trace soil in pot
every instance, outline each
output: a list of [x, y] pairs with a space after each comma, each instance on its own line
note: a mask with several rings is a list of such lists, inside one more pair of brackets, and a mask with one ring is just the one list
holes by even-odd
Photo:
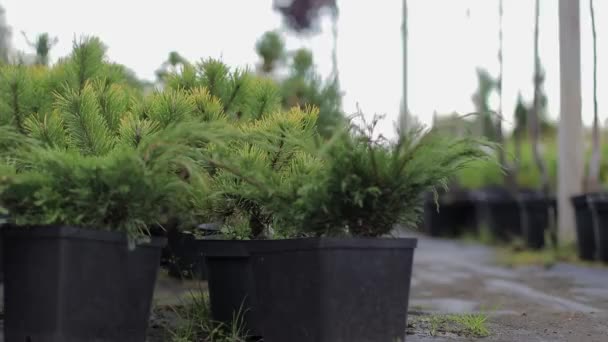
[[129, 250], [126, 236], [121, 233], [80, 229], [69, 227], [35, 227], [28, 229], [4, 228], [5, 249], [4, 260], [6, 278], [4, 287], [5, 319], [4, 324], [5, 340], [10, 341], [55, 342], [80, 342], [84, 341], [113, 342], [136, 342], [145, 340], [152, 299], [162, 248], [167, 241], [163, 238], [155, 238], [149, 243], [137, 246], [134, 250]]
[[255, 281], [256, 310], [264, 314], [257, 317], [264, 341], [269, 342], [329, 342], [342, 341], [357, 342], [380, 341], [404, 341], [414, 248], [416, 248], [417, 239], [365, 239], [351, 238], [341, 239], [322, 238], [318, 239], [304, 239], [257, 241], [250, 246], [251, 259]]

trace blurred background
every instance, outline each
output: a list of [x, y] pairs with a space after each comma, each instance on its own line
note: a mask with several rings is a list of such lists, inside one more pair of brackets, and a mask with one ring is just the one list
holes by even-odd
[[[35, 51], [30, 44], [43, 32], [56, 39], [49, 53], [50, 63], [70, 53], [73, 39], [83, 34], [98, 36], [107, 45], [109, 58], [132, 69], [139, 78], [152, 82], [157, 80], [156, 72], [172, 50], [191, 62], [206, 57], [222, 58], [228, 65], [256, 67], [260, 60], [254, 46], [264, 32], [274, 30], [280, 33], [287, 52], [304, 47], [313, 53], [316, 72], [325, 79], [331, 78], [334, 65], [332, 57], [335, 49], [343, 112], [355, 113], [358, 103], [366, 115], [385, 114], [388, 118], [381, 129], [386, 136], [394, 133], [391, 121], [398, 119], [401, 105], [404, 61], [402, 25], [404, 20], [403, 1], [307, 1], [320, 10], [304, 15], [310, 17], [303, 27], [288, 25], [288, 18], [277, 7], [289, 6], [290, 0], [179, 0], [171, 1], [117, 0], [95, 1], [63, 0], [44, 1], [30, 0], [2, 0], [0, 4], [2, 8], [0, 47], [12, 58], [22, 53], [27, 61]], [[499, 74], [499, 0], [408, 0], [408, 111], [424, 124], [432, 125], [434, 115], [471, 112], [477, 110], [471, 98], [478, 88], [478, 69], [485, 70], [489, 77], [496, 79]], [[503, 129], [510, 130], [515, 126], [513, 115], [520, 94], [524, 102], [531, 103], [533, 96], [533, 75], [534, 1], [504, 1], [503, 26], [503, 110], [505, 118]], [[540, 4], [539, 27], [539, 54], [545, 75], [544, 90], [547, 97], [546, 115], [548, 119], [557, 119], [559, 110], [558, 2], [543, 0]], [[581, 33], [583, 121], [588, 127], [592, 121], [592, 38], [588, 1], [581, 1]], [[608, 53], [608, 43], [601, 33], [608, 29], [608, 2], [596, 1], [597, 48], [598, 60], [605, 60]], [[598, 94], [606, 93], [608, 85], [608, 67], [598, 62]], [[495, 110], [498, 102], [497, 91], [489, 93], [489, 104]], [[605, 109], [600, 100], [599, 113]]]

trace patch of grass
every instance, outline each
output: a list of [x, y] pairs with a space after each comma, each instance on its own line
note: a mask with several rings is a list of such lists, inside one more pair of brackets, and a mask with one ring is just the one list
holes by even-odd
[[469, 230], [463, 234], [461, 238], [464, 242], [469, 243], [473, 243], [475, 244], [480, 243], [484, 245], [494, 246], [500, 243], [499, 242], [486, 225], [480, 225], [478, 232], [473, 232]]
[[469, 335], [477, 337], [484, 337], [489, 336], [489, 331], [486, 326], [487, 316], [481, 313], [476, 313], [472, 314], [453, 315], [449, 318], [458, 323], [464, 327], [465, 331], [467, 331]]
[[558, 247], [546, 247], [540, 250], [532, 250], [526, 249], [520, 244], [513, 244], [503, 247], [499, 247], [497, 253], [497, 258], [498, 264], [508, 267], [533, 266], [541, 266], [549, 269], [559, 262], [578, 264], [588, 266], [602, 266], [599, 264], [580, 260], [578, 256], [576, 244], [559, 245]]
[[472, 313], [468, 314], [437, 314], [414, 316], [409, 318], [408, 331], [409, 334], [427, 334], [431, 336], [448, 336], [453, 335], [471, 337], [486, 337], [490, 335], [490, 332], [486, 325], [487, 319], [487, 315], [483, 313]]
[[170, 308], [172, 320], [164, 326], [170, 342], [248, 342], [248, 335], [244, 325], [244, 316], [245, 310], [242, 309], [235, 313], [232, 322], [228, 323], [217, 322], [212, 320], [208, 295], [204, 290], [197, 292], [191, 292], [190, 298], [184, 301], [183, 305], [174, 306]]

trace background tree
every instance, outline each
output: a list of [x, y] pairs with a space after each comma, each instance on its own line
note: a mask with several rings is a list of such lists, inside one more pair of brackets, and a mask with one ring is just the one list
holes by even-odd
[[171, 51], [169, 54], [167, 59], [156, 72], [156, 77], [157, 75], [158, 80], [162, 82], [169, 74], [179, 72], [180, 68], [185, 66], [190, 63], [176, 51]]
[[592, 133], [592, 151], [587, 182], [587, 191], [595, 192], [600, 190], [600, 166], [601, 162], [600, 139], [600, 133], [598, 113], [597, 90], [597, 43], [594, 4], [594, 0], [590, 0], [590, 7], [593, 49], [593, 101], [594, 115]]
[[319, 115], [317, 125], [320, 134], [325, 137], [329, 137], [336, 127], [343, 125], [345, 122], [345, 118], [341, 108], [341, 95], [338, 84], [335, 79], [328, 82], [323, 82], [321, 78], [314, 70], [314, 62], [312, 53], [306, 49], [299, 49], [294, 54], [291, 62], [289, 75], [281, 84], [283, 103], [284, 106], [289, 107], [297, 106], [302, 107], [313, 105], [319, 109]]
[[274, 1], [274, 8], [280, 12], [287, 27], [297, 34], [303, 34], [319, 31], [319, 19], [323, 10], [329, 10], [332, 18], [333, 52], [332, 50], [333, 75], [336, 80], [338, 79], [337, 54], [337, 42], [338, 32], [337, 25], [339, 12], [336, 0], [293, 0], [289, 1]]
[[35, 50], [36, 56], [36, 64], [41, 65], [47, 66], [49, 63], [49, 57], [50, 51], [53, 46], [57, 44], [58, 40], [56, 37], [51, 38], [48, 33], [44, 33], [40, 34], [36, 37], [34, 41], [30, 41], [25, 32], [22, 33], [28, 45]]
[[497, 141], [497, 136], [494, 111], [490, 108], [489, 99], [492, 93], [496, 90], [497, 84], [497, 80], [492, 77], [487, 70], [478, 67], [477, 72], [478, 87], [475, 93], [473, 94], [472, 99], [476, 111], [479, 115], [477, 119], [481, 128], [481, 134], [483, 135], [492, 141]]
[[541, 70], [538, 42], [539, 40], [539, 14], [540, 0], [535, 0], [535, 17], [534, 40], [534, 92], [533, 109], [529, 118], [529, 128], [530, 140], [533, 156], [541, 176], [541, 188], [544, 194], [548, 194], [550, 189], [547, 168], [539, 150], [540, 128], [540, 119], [542, 106], [541, 87], [544, 81], [544, 74]]
[[498, 52], [499, 68], [499, 73], [496, 86], [497, 88], [499, 104], [498, 105], [498, 117], [496, 121], [496, 132], [497, 142], [504, 148], [500, 148], [498, 152], [499, 162], [505, 171], [504, 177], [504, 181], [507, 187], [512, 191], [516, 190], [517, 184], [516, 185], [517, 173], [517, 164], [513, 164], [507, 161], [505, 154], [504, 141], [504, 137], [502, 129], [503, 111], [503, 96], [502, 92], [503, 86], [504, 62], [503, 57], [503, 19], [504, 15], [503, 6], [503, 0], [499, 0], [499, 48]]
[[270, 31], [265, 33], [256, 43], [256, 51], [262, 60], [261, 68], [263, 72], [269, 74], [273, 72], [279, 62], [284, 58], [285, 52], [285, 45], [283, 40], [279, 33], [275, 31]]
[[[291, 30], [300, 35], [319, 31], [319, 19], [324, 10], [329, 10], [332, 20], [332, 34], [333, 38], [332, 61], [333, 66], [329, 84], [322, 87], [315, 97], [317, 103], [321, 103], [326, 110], [319, 106], [320, 111], [319, 124], [328, 124], [328, 127], [333, 127], [336, 122], [342, 120], [341, 107], [341, 95], [339, 83], [339, 75], [337, 61], [338, 18], [339, 14], [338, 6], [336, 0], [293, 0], [289, 1], [274, 1], [274, 8], [282, 15], [285, 25]], [[319, 84], [321, 80], [316, 80], [315, 83]], [[321, 134], [328, 134], [328, 132], [321, 132]]]
[[4, 8], [0, 5], [0, 63], [4, 62], [4, 63], [8, 62], [9, 58], [9, 54], [11, 47], [10, 41], [11, 37], [11, 31], [9, 27], [6, 22], [5, 12]]
[[408, 71], [408, 67], [407, 63], [408, 59], [408, 19], [407, 0], [403, 0], [402, 15], [403, 16], [402, 21], [403, 57], [403, 76], [402, 85], [403, 87], [401, 109], [400, 107], [400, 114], [398, 120], [398, 129], [402, 132], [406, 131], [410, 120], [410, 116], [407, 97], [408, 93], [408, 76], [407, 78]]
[[331, 10], [333, 12], [337, 12], [338, 7], [337, 6], [336, 0], [302, 0], [280, 1], [274, 0], [274, 7], [282, 16], [287, 27], [293, 30], [297, 33], [309, 32], [318, 30], [318, 21], [322, 10], [327, 9]]
[[517, 102], [514, 112], [514, 118], [515, 126], [512, 133], [512, 138], [514, 142], [514, 169], [518, 170], [519, 168], [522, 155], [521, 151], [522, 141], [526, 134], [526, 123], [529, 110], [526, 106], [520, 92], [518, 95]]

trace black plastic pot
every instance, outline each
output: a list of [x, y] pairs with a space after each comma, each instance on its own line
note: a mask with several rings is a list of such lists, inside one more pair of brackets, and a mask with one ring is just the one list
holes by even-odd
[[251, 245], [258, 241], [226, 240], [203, 240], [200, 244], [203, 248], [207, 267], [211, 312], [214, 320], [228, 324], [233, 322], [236, 313], [242, 318], [248, 335], [255, 337], [261, 337], [261, 329], [259, 324], [257, 302], [250, 249]]
[[[224, 256], [220, 252], [222, 245], [207, 254], [209, 273], [209, 288], [214, 319], [232, 319], [232, 312], [224, 312], [222, 317], [216, 317], [218, 297], [225, 300], [224, 308], [239, 309], [245, 297], [244, 309], [250, 309], [247, 323], [261, 335], [265, 342], [305, 342], [316, 341], [323, 342], [346, 341], [352, 342], [383, 341], [404, 341], [414, 249], [417, 243], [417, 239], [372, 239], [350, 238], [343, 239], [313, 238], [302, 239], [235, 242], [231, 248], [224, 248]], [[224, 247], [230, 246], [231, 242], [225, 242]]]
[[527, 190], [521, 190], [515, 195], [502, 188], [490, 188], [476, 191], [474, 195], [476, 199], [481, 224], [485, 225], [496, 239], [500, 241], [509, 241], [516, 237], [522, 237], [528, 248], [537, 249], [543, 248], [545, 244], [545, 232], [549, 226], [550, 207], [555, 214], [557, 209], [555, 199], [546, 197], [538, 192]]
[[557, 207], [555, 199], [551, 197], [548, 198], [541, 195], [528, 195], [520, 198], [525, 214], [524, 218], [527, 220], [527, 226], [522, 227], [522, 234], [527, 247], [533, 249], [542, 249], [545, 245], [545, 232], [549, 229], [551, 214], [553, 215], [554, 222], [556, 222]]
[[597, 222], [595, 233], [596, 245], [597, 250], [596, 251], [597, 259], [608, 264], [608, 197], [600, 196], [594, 196], [590, 202], [588, 202], [593, 221], [594, 218]]
[[317, 239], [305, 239], [262, 241], [252, 245], [252, 257], [256, 289], [257, 309], [265, 314], [258, 316], [265, 342], [302, 342], [317, 341], [324, 342], [347, 341], [352, 342], [375, 341], [404, 341], [414, 248], [417, 243], [417, 239], [356, 239], [352, 238], [340, 239], [321, 238]]
[[491, 232], [492, 236], [501, 241], [508, 241], [517, 236], [521, 236], [522, 232], [522, 207], [515, 197], [510, 194], [506, 191], [477, 191], [477, 202], [482, 224]]
[[113, 232], [88, 230], [66, 227], [35, 227], [28, 229], [4, 228], [5, 247], [4, 260], [6, 278], [4, 288], [4, 337], [6, 341], [45, 342], [79, 342], [86, 341], [109, 342], [130, 342], [145, 341], [152, 299], [162, 248], [167, 241], [163, 238], [153, 238], [151, 243], [140, 245], [130, 252], [125, 234]]
[[163, 264], [168, 270], [169, 275], [174, 278], [183, 279], [188, 279], [207, 280], [207, 269], [203, 253], [203, 247], [199, 242], [201, 238], [210, 238], [219, 234], [219, 224], [203, 224], [196, 228], [198, 236], [188, 232], [182, 232], [175, 229], [169, 231], [167, 235], [168, 241], [167, 245], [163, 250]]
[[[1, 233], [0, 234], [0, 282], [4, 282], [4, 264], [3, 260], [4, 250], [4, 239]], [[4, 227], [8, 220], [8, 216], [0, 215], [0, 230]]]
[[571, 197], [571, 202], [575, 212], [578, 255], [583, 260], [591, 261], [595, 259], [596, 250], [596, 246], [594, 226], [592, 214], [588, 204], [588, 200], [590, 193]]
[[425, 229], [428, 234], [432, 236], [455, 237], [462, 235], [465, 231], [475, 231], [477, 226], [477, 219], [475, 203], [469, 195], [468, 191], [453, 191], [440, 194], [438, 200], [439, 208], [432, 193], [426, 196], [424, 204], [424, 219]]

